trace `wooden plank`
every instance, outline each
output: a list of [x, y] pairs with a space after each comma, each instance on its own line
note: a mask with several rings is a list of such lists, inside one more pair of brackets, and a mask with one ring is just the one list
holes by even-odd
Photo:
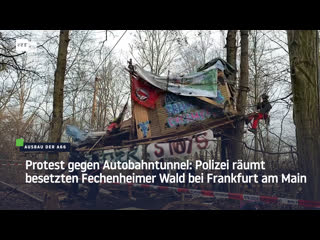
[[[138, 139], [142, 139], [146, 137], [147, 138], [151, 137], [151, 131], [150, 124], [146, 122], [148, 122], [149, 121], [148, 110], [147, 108], [139, 104], [134, 104], [133, 109], [134, 116], [135, 118], [137, 135]], [[142, 128], [138, 125], [144, 123], [148, 129], [146, 136], [145, 137]]]
[[[222, 95], [225, 99], [225, 103], [226, 101], [230, 103], [231, 94], [229, 90], [228, 85], [226, 82], [225, 85], [219, 85], [218, 87], [221, 92]], [[210, 104], [216, 107], [218, 107], [224, 109], [224, 104], [220, 104], [214, 100], [206, 97], [197, 97], [197, 98]], [[237, 115], [239, 114], [235, 109], [234, 111], [234, 106], [229, 106], [228, 109], [226, 109], [227, 112], [233, 114], [233, 115]]]
[[175, 137], [185, 135], [190, 135], [197, 132], [204, 131], [208, 129], [214, 128], [227, 125], [234, 122], [234, 116], [231, 116], [229, 121], [227, 118], [223, 118], [209, 123], [207, 123], [205, 127], [194, 126], [192, 129], [190, 126], [188, 130], [178, 131], [169, 134], [158, 136], [154, 136], [150, 138], [133, 140], [131, 141], [123, 141], [124, 144], [140, 143], [150, 141], [156, 142], [155, 141], [160, 139], [162, 140], [168, 137]]
[[230, 100], [231, 96], [231, 94], [229, 90], [228, 84], [226, 82], [225, 85], [220, 85], [219, 88], [222, 94], [226, 99]]
[[163, 93], [158, 99], [157, 105], [156, 106], [157, 110], [157, 114], [159, 123], [159, 128], [161, 132], [162, 135], [164, 135], [175, 131], [175, 128], [171, 129], [167, 127], [166, 122], [167, 124], [168, 115], [166, 110], [164, 106], [165, 105], [165, 101], [166, 95], [168, 93]]
[[[155, 136], [148, 138], [131, 140], [127, 141], [123, 141], [124, 145], [118, 146], [109, 146], [93, 149], [93, 151], [99, 151], [115, 149], [128, 148], [138, 145], [146, 145], [151, 143], [160, 142], [164, 142], [173, 141], [183, 137], [193, 135], [211, 128], [223, 127], [230, 124], [234, 122], [234, 120], [228, 120], [230, 121], [226, 121], [220, 122], [214, 126], [208, 126], [208, 128], [204, 129], [191, 129], [187, 131], [186, 130], [178, 132], [168, 134], [159, 136]], [[78, 151], [84, 152], [90, 150], [88, 149], [79, 149]]]
[[238, 112], [235, 109], [234, 111], [235, 107], [231, 102], [231, 95], [228, 84], [226, 82], [225, 85], [221, 85], [220, 88], [221, 93], [222, 93], [226, 100], [225, 103], [226, 104], [228, 105], [225, 105], [225, 111], [228, 113], [234, 114]]
[[[227, 117], [215, 120], [205, 124], [205, 127], [202, 128], [198, 126], [190, 127], [187, 130], [177, 131], [170, 133], [166, 134], [154, 135], [148, 138], [141, 139], [137, 139], [126, 141], [127, 140], [123, 141], [123, 145], [119, 146], [107, 146], [93, 149], [93, 151], [97, 151], [114, 149], [129, 148], [136, 145], [136, 144], [140, 144], [143, 145], [155, 142], [167, 141], [172, 139], [176, 139], [180, 137], [192, 135], [205, 130], [215, 128], [226, 127], [234, 122], [236, 116], [231, 116], [227, 118]], [[87, 151], [90, 149], [88, 148], [84, 147], [80, 149], [77, 150], [80, 151]], [[254, 113], [251, 113], [246, 116], [249, 116], [254, 115]], [[245, 117], [244, 115], [242, 118]]]
[[[102, 147], [92, 149], [92, 151], [96, 151], [107, 150], [116, 149], [129, 148], [133, 146], [131, 145], [119, 145], [117, 146], [110, 145]], [[85, 152], [89, 150], [91, 148], [82, 148], [77, 150], [77, 151], [81, 152]]]
[[[131, 97], [131, 116], [130, 120], [131, 118], [130, 125], [131, 125], [130, 129], [130, 133], [129, 138], [130, 140], [134, 139], [136, 135], [135, 120], [134, 116], [133, 115], [134, 110], [133, 112], [134, 103], [135, 104], [133, 99]], [[131, 80], [130, 83], [131, 85]]]
[[[182, 137], [187, 136], [193, 135], [202, 131], [213, 128], [222, 127], [230, 124], [234, 122], [232, 119], [227, 121], [227, 119], [223, 118], [210, 123], [206, 128], [190, 128], [187, 130], [180, 131], [163, 135], [153, 136], [149, 138], [140, 139], [136, 139], [127, 141], [123, 141], [123, 145], [121, 146], [107, 146], [99, 148], [93, 149], [93, 151], [97, 151], [114, 149], [129, 148], [138, 144], [144, 145], [156, 142], [166, 142], [170, 140], [175, 140]], [[78, 149], [78, 151], [88, 151], [89, 149], [81, 148], [83, 149]]]
[[[186, 136], [194, 135], [195, 134], [201, 132], [198, 130], [190, 132], [178, 134], [173, 136], [171, 136], [164, 138], [157, 139], [153, 139], [149, 141], [137, 142], [137, 144], [142, 144], [159, 143], [165, 143], [169, 141], [175, 141], [180, 139]], [[230, 121], [223, 124], [220, 124], [220, 126], [222, 126], [233, 123], [233, 121]], [[202, 130], [200, 131], [204, 131], [206, 130]]]
[[220, 104], [214, 100], [210, 99], [206, 97], [197, 97], [197, 98], [210, 104], [223, 109], [224, 107], [224, 105], [222, 104]]
[[154, 109], [148, 109], [148, 116], [150, 121], [151, 121], [150, 125], [151, 131], [151, 136], [156, 135], [160, 135], [162, 134], [160, 126], [158, 114], [157, 113], [158, 109], [156, 108]]
[[[225, 85], [221, 85], [221, 84], [218, 85], [218, 89], [219, 89], [222, 95], [225, 99], [225, 101], [230, 101], [231, 94], [229, 90], [228, 85], [226, 82]], [[206, 97], [196, 97], [199, 99], [208, 103], [217, 107], [224, 108], [224, 104], [221, 104], [214, 100], [210, 99]]]
[[[159, 102], [157, 102], [157, 111], [159, 122], [159, 129], [161, 130], [161, 134], [164, 135], [178, 132], [190, 129], [190, 126], [197, 122], [196, 120], [194, 123], [189, 123], [185, 125], [183, 124], [178, 125], [180, 126], [170, 127], [168, 125], [168, 120], [170, 116], [168, 115], [166, 108], [164, 107], [165, 103], [166, 93], [162, 95], [161, 98], [159, 96]], [[198, 107], [194, 109], [191, 112], [200, 110], [201, 108], [200, 106], [196, 106]], [[202, 121], [200, 121], [198, 122], [204, 123], [206, 120]], [[171, 117], [175, 117], [173, 116], [171, 116]], [[177, 116], [180, 114], [176, 115]]]

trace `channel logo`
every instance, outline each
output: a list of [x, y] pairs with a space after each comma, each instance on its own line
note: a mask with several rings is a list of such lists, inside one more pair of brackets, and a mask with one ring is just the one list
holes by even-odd
[[24, 145], [24, 139], [20, 138], [22, 139], [16, 139], [16, 147], [23, 147]]

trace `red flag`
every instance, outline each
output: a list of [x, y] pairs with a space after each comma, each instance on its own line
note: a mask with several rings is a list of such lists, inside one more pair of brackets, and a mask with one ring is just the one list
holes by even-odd
[[131, 75], [131, 98], [135, 101], [143, 106], [153, 109], [155, 108], [155, 104], [158, 97], [159, 96], [157, 88], [154, 87], [145, 81], [138, 79], [135, 77]]

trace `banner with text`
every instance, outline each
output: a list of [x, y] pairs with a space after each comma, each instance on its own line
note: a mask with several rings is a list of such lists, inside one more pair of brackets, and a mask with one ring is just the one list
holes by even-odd
[[176, 157], [178, 158], [194, 154], [195, 152], [199, 152], [200, 150], [209, 149], [213, 147], [213, 132], [209, 130], [196, 134], [192, 136], [186, 137], [182, 140], [169, 142], [165, 143], [153, 143], [147, 146], [147, 152], [151, 161], [155, 161], [161, 158]]

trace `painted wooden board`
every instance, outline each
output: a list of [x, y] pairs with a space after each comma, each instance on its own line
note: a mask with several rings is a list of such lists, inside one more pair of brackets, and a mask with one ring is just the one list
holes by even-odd
[[229, 90], [228, 85], [226, 82], [225, 85], [219, 85], [218, 87], [221, 92], [221, 93], [224, 97], [226, 100], [230, 100], [231, 94]]
[[135, 103], [133, 107], [133, 111], [135, 119], [136, 128], [138, 140], [139, 139], [151, 137], [151, 130], [150, 123], [151, 125], [148, 115], [148, 109], [145, 107], [139, 104]]
[[[138, 145], [130, 148], [125, 147], [121, 148], [115, 148], [106, 150], [96, 151], [98, 155], [99, 160], [100, 164], [104, 164], [105, 161], [112, 162], [126, 162], [131, 161], [138, 162], [141, 160], [143, 151], [143, 147], [142, 145]], [[85, 153], [84, 157], [87, 162], [91, 162], [92, 160], [92, 154], [86, 153]]]
[[[160, 107], [161, 107], [159, 102], [156, 102], [156, 108], [154, 109], [148, 109], [148, 115], [149, 119], [151, 122], [150, 126], [151, 128], [151, 135], [153, 136], [162, 135], [158, 114], [158, 111]], [[160, 99], [156, 100], [159, 101], [159, 100]]]

